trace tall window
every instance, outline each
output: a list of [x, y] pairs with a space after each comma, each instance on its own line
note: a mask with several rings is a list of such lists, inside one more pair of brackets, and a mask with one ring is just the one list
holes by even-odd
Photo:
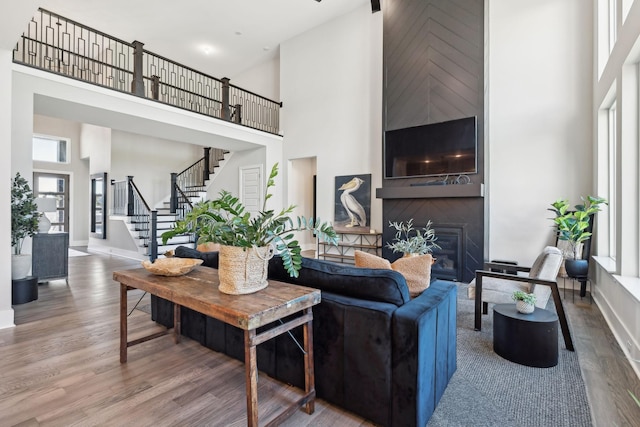
[[609, 0], [609, 51], [612, 51], [617, 39], [617, 0]]
[[616, 256], [616, 193], [617, 155], [617, 151], [616, 147], [617, 135], [616, 125], [617, 113], [616, 102], [609, 108], [608, 115], [608, 182], [609, 236], [609, 256], [615, 260]]
[[33, 135], [33, 161], [41, 161], [57, 163], [68, 163], [68, 157], [69, 141], [64, 138], [60, 138], [37, 135]]

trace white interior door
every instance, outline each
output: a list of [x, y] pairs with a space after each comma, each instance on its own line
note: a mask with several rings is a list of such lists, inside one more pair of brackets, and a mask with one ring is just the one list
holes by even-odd
[[253, 165], [255, 166], [240, 167], [240, 199], [247, 210], [253, 215], [257, 213], [262, 209], [263, 201], [263, 169], [262, 165]]

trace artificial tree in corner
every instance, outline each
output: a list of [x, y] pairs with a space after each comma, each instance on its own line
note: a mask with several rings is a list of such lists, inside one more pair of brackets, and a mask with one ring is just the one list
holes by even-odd
[[32, 237], [38, 230], [39, 213], [38, 213], [34, 195], [26, 179], [25, 179], [18, 172], [12, 182], [11, 197], [11, 244], [13, 248], [12, 263], [12, 280], [21, 279], [27, 276], [31, 267], [31, 254], [22, 254], [22, 248], [25, 237]]
[[199, 244], [211, 242], [221, 244], [219, 266], [220, 290], [225, 293], [241, 294], [255, 292], [267, 286], [266, 278], [268, 262], [274, 252], [281, 256], [284, 266], [291, 277], [297, 277], [302, 263], [301, 249], [299, 243], [295, 238], [294, 232], [306, 230], [312, 231], [317, 237], [333, 244], [337, 244], [337, 236], [331, 225], [312, 218], [297, 217], [295, 221], [288, 216], [294, 211], [294, 204], [278, 212], [266, 209], [267, 200], [272, 196], [269, 191], [275, 184], [274, 180], [278, 173], [278, 163], [272, 169], [264, 191], [264, 203], [261, 211], [252, 217], [238, 198], [224, 190], [219, 193], [219, 198], [198, 203], [184, 219], [177, 222], [175, 228], [162, 234], [163, 244], [176, 235], [195, 233]]

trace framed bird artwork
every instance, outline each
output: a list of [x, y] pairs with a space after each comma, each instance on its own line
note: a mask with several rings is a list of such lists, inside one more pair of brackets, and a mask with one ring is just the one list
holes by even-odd
[[335, 202], [334, 221], [333, 226], [336, 231], [351, 232], [363, 232], [368, 233], [370, 229], [371, 191], [371, 174], [335, 176]]

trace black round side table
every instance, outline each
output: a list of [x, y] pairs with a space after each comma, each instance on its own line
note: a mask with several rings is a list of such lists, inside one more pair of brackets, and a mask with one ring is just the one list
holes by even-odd
[[517, 311], [515, 303], [511, 304], [498, 304], [494, 305], [493, 328], [494, 351], [502, 357], [513, 362], [527, 366], [544, 368], [556, 366], [558, 362], [558, 316], [553, 312], [536, 307], [532, 314], [522, 314]]
[[24, 304], [34, 300], [38, 300], [38, 286], [37, 277], [31, 276], [24, 277], [26, 278], [12, 280], [12, 305]]

